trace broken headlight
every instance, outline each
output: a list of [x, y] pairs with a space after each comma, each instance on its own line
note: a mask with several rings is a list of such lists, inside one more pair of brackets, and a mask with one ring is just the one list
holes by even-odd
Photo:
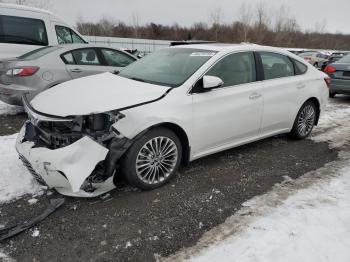
[[93, 132], [98, 131], [108, 130], [108, 129], [110, 125], [110, 115], [102, 113], [101, 114], [89, 115], [86, 120], [86, 128]]

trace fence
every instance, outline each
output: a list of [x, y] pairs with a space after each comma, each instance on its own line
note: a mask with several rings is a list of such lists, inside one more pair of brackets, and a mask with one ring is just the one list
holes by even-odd
[[149, 53], [153, 52], [159, 49], [164, 48], [169, 46], [171, 41], [159, 40], [142, 39], [126, 38], [110, 37], [88, 36], [84, 36], [84, 37], [88, 42], [93, 44], [104, 45], [112, 47], [132, 49], [136, 49], [140, 51], [140, 52]]

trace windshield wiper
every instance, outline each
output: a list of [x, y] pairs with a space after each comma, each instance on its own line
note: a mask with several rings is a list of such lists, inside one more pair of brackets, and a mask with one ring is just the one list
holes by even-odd
[[146, 82], [146, 81], [140, 78], [135, 77], [131, 77], [130, 79], [141, 82]]

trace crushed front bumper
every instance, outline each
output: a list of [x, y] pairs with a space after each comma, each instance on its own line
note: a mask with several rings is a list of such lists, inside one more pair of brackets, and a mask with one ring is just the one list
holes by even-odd
[[44, 183], [50, 188], [54, 188], [60, 193], [64, 195], [80, 197], [95, 197], [111, 190], [115, 188], [112, 176], [103, 182], [90, 184], [96, 189], [88, 192], [83, 189], [83, 185], [87, 183], [87, 179], [92, 173], [99, 162], [104, 161], [109, 150], [87, 136], [83, 137], [74, 143], [68, 146], [54, 150], [43, 147], [35, 147], [33, 142], [24, 140], [26, 124], [24, 125], [17, 138], [16, 145], [16, 149], [25, 165], [28, 169], [35, 177], [39, 182]]

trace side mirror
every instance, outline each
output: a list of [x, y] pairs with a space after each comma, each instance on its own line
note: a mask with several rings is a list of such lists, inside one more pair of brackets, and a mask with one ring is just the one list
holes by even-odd
[[203, 77], [203, 88], [206, 89], [211, 89], [221, 87], [224, 83], [222, 79], [220, 78], [219, 77], [206, 75], [206, 76]]

